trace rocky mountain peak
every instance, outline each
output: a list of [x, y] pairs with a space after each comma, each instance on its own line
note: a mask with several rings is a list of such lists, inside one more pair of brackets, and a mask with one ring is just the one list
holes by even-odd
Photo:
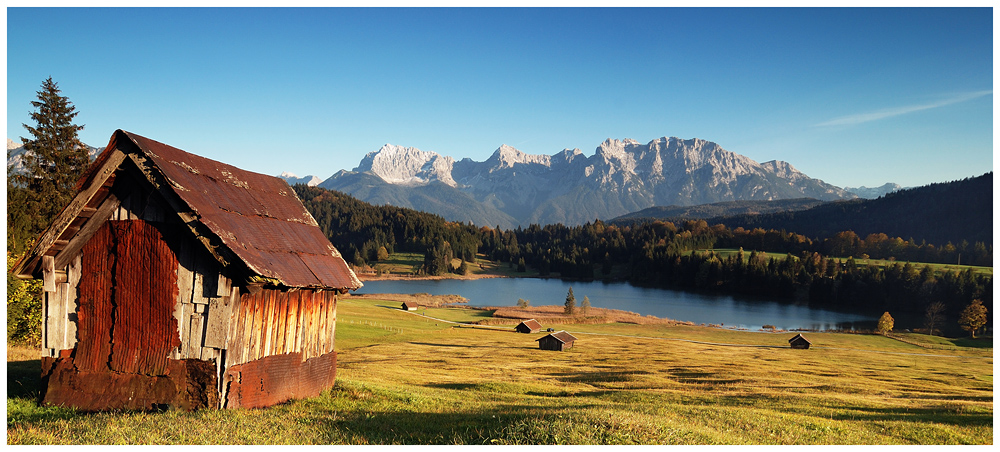
[[353, 171], [374, 173], [385, 181], [392, 184], [413, 185], [421, 185], [437, 180], [452, 186], [457, 185], [451, 176], [451, 171], [455, 161], [450, 157], [444, 157], [434, 152], [422, 151], [416, 148], [385, 144], [378, 150], [367, 154]]
[[515, 164], [538, 164], [548, 166], [551, 164], [551, 157], [546, 155], [536, 155], [528, 154], [508, 145], [504, 144], [499, 147], [487, 161], [488, 162], [500, 168], [513, 168]]

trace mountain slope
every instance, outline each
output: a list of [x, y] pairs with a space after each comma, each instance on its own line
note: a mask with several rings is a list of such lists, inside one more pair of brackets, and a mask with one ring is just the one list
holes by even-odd
[[369, 172], [355, 172], [341, 171], [317, 186], [342, 192], [368, 203], [378, 205], [390, 205], [412, 209], [439, 215], [450, 221], [469, 222], [479, 225], [499, 226], [503, 228], [513, 228], [516, 224], [516, 220], [501, 211], [476, 201], [469, 195], [438, 181], [429, 184], [417, 186], [408, 186], [389, 184], [377, 176]]
[[807, 210], [756, 215], [742, 215], [710, 218], [709, 223], [722, 223], [731, 228], [742, 227], [747, 228], [782, 229], [813, 237], [825, 238], [842, 231], [853, 231], [862, 239], [873, 233], [884, 233], [891, 237], [909, 238], [939, 245], [951, 242], [956, 245], [965, 240], [971, 243], [979, 242], [993, 244], [993, 173], [989, 172], [980, 176], [951, 182], [934, 184], [892, 192], [877, 199], [840, 201], [825, 203]]
[[[598, 146], [593, 156], [587, 157], [578, 149], [567, 149], [553, 155], [532, 155], [503, 144], [485, 162], [466, 159], [459, 161], [430, 152], [388, 144], [366, 156], [352, 172], [341, 171], [320, 185], [349, 193], [365, 201], [417, 208], [417, 199], [433, 184], [433, 196], [445, 196], [449, 201], [431, 211], [451, 220], [472, 221], [479, 225], [580, 224], [600, 218], [607, 219], [656, 205], [693, 205], [724, 201], [793, 199], [807, 197], [822, 200], [850, 199], [856, 196], [841, 189], [805, 175], [786, 162], [775, 161], [759, 163], [706, 140], [663, 137], [645, 144], [630, 139], [620, 140], [608, 139]], [[357, 174], [373, 175], [359, 185]], [[424, 199], [423, 205], [434, 204]]]

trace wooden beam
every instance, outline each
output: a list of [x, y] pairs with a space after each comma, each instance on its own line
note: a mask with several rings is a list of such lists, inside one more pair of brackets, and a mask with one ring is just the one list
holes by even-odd
[[101, 226], [117, 209], [120, 203], [118, 199], [114, 195], [109, 193], [103, 204], [98, 207], [93, 215], [80, 229], [60, 252], [56, 256], [55, 262], [57, 267], [61, 268], [69, 264], [77, 255], [86, 243]]

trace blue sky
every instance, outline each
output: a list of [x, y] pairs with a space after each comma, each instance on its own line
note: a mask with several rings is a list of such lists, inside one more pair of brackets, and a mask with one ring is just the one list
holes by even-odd
[[758, 161], [785, 160], [808, 175], [839, 186], [877, 186], [889, 181], [912, 187], [980, 175], [993, 167], [993, 11], [989, 9], [787, 9], [777, 8], [649, 9], [533, 8], [500, 9], [400, 8], [221, 9], [7, 8], [7, 138], [25, 136], [32, 101], [43, 80], [51, 75], [78, 109], [83, 141], [99, 147], [119, 128], [252, 171], [275, 175], [283, 171], [326, 178], [341, 169], [353, 169], [365, 154], [389, 143], [482, 162], [503, 143], [533, 154], [553, 154], [565, 148], [578, 148], [588, 155], [606, 138], [632, 138], [644, 143], [663, 136], [705, 139]]

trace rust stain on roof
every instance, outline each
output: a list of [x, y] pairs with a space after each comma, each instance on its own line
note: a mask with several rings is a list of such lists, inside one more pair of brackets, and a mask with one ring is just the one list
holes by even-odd
[[291, 287], [321, 287], [343, 289], [356, 289], [363, 286], [322, 232], [315, 221], [285, 181], [279, 178], [251, 172], [186, 152], [168, 145], [131, 133], [122, 131], [157, 167], [177, 194], [212, 232], [253, 271], [261, 276]]
[[561, 331], [552, 333], [542, 338], [535, 340], [539, 341], [547, 337], [552, 337], [561, 342], [566, 343], [573, 342], [578, 339], [565, 331]]

